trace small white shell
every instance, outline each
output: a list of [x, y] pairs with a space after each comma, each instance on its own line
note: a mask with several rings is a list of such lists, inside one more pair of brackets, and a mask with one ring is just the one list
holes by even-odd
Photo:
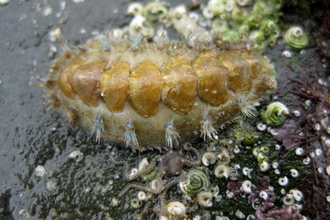
[[283, 198], [283, 203], [287, 206], [288, 206], [292, 205], [295, 201], [294, 197], [292, 197], [294, 196], [290, 194], [286, 194]]
[[283, 176], [285, 177], [282, 177], [278, 179], [278, 183], [282, 186], [287, 186], [289, 183], [289, 178], [288, 180], [287, 176]]
[[229, 177], [230, 173], [230, 168], [228, 166], [221, 164], [222, 165], [218, 165], [215, 169], [214, 172], [216, 177], [218, 178], [222, 178], [225, 177], [227, 179]]
[[35, 172], [36, 176], [42, 177], [45, 173], [46, 171], [44, 167], [40, 165], [39, 165], [35, 168]]
[[327, 202], [329, 202], [330, 204], [330, 196], [329, 194], [326, 198]]
[[139, 172], [140, 171], [136, 168], [132, 168], [130, 172], [129, 176], [132, 176]]
[[251, 193], [252, 191], [251, 186], [252, 188], [252, 184], [251, 181], [247, 180], [246, 180], [242, 182], [241, 189], [243, 191], [246, 193]]
[[295, 200], [299, 202], [302, 201], [303, 197], [303, 193], [299, 190], [295, 189], [291, 189], [289, 192], [289, 194], [291, 194]]
[[70, 153], [67, 157], [67, 158], [72, 159], [73, 159], [77, 162], [79, 162], [83, 160], [84, 158], [84, 154], [82, 152], [78, 151], [74, 151]]
[[139, 193], [138, 191], [137, 198], [141, 201], [142, 201], [146, 199], [146, 193], [142, 191], [140, 191]]
[[144, 170], [149, 164], [148, 159], [147, 158], [143, 158], [139, 164], [138, 169], [140, 171]]
[[212, 201], [212, 197], [213, 197], [211, 192], [207, 191], [209, 192], [202, 191], [198, 193], [197, 196], [196, 201], [197, 199], [198, 204], [202, 206], [203, 207], [212, 207], [213, 205]]
[[265, 124], [260, 123], [257, 124], [257, 129], [260, 131], [264, 131], [268, 128], [267, 127]]
[[296, 148], [295, 153], [297, 154], [295, 155], [301, 156], [304, 152], [305, 151], [301, 148]]
[[216, 154], [212, 152], [205, 152], [202, 157], [202, 162], [204, 165], [205, 166], [209, 166], [211, 163], [211, 165], [215, 163], [217, 158]]
[[166, 208], [169, 214], [173, 216], [180, 217], [178, 216], [182, 216], [182, 217], [186, 215], [186, 208], [184, 204], [180, 202], [176, 201], [171, 201], [173, 202], [169, 202], [166, 206]]
[[291, 176], [295, 178], [299, 177], [299, 172], [295, 169], [290, 169], [291, 175]]
[[267, 192], [265, 191], [261, 191], [259, 194], [260, 197], [265, 200], [268, 200], [269, 197]]
[[315, 149], [315, 155], [319, 157], [320, 156], [324, 153], [323, 152], [322, 150], [318, 148], [319, 149]]
[[303, 159], [303, 164], [306, 165], [310, 164], [311, 160], [310, 157], [305, 157], [307, 158]]
[[251, 178], [251, 173], [253, 170], [253, 169], [246, 167], [245, 166], [242, 170], [242, 171], [245, 176], [248, 176], [248, 178], [252, 179]]
[[267, 161], [263, 161], [259, 166], [259, 167], [262, 172], [266, 172], [270, 167], [270, 165]]

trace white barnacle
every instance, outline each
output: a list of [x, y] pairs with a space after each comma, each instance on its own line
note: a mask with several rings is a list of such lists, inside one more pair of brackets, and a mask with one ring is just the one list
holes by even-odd
[[134, 124], [132, 120], [133, 119], [129, 119], [127, 123], [126, 124], [126, 128], [124, 136], [125, 144], [126, 142], [126, 147], [130, 145], [136, 147], [138, 147], [139, 146], [136, 136]]
[[213, 121], [210, 115], [209, 114], [209, 110], [208, 108], [204, 110], [202, 114], [201, 121], [200, 119], [201, 127], [200, 129], [201, 135], [199, 136], [203, 137], [204, 141], [208, 140], [207, 139], [207, 138], [211, 140], [216, 139], [218, 139], [217, 133], [218, 133], [216, 129], [215, 129], [213, 125]]
[[84, 158], [84, 154], [82, 152], [78, 151], [74, 151], [70, 153], [67, 157], [67, 158], [75, 160], [77, 162], [79, 162], [83, 160]]
[[328, 176], [329, 175], [330, 177], [330, 165], [329, 164], [326, 168], [326, 172]]
[[90, 133], [90, 137], [92, 137], [95, 132], [96, 142], [99, 143], [100, 143], [101, 136], [101, 132], [105, 133], [104, 124], [103, 119], [100, 113], [98, 113], [95, 119], [93, 119], [94, 124], [93, 125], [90, 130], [89, 135]]
[[283, 176], [285, 177], [282, 177], [278, 179], [278, 183], [282, 186], [287, 186], [289, 183], [289, 178], [288, 180], [287, 176]]
[[39, 165], [35, 168], [35, 172], [36, 176], [42, 177], [44, 175], [46, 171], [44, 167], [44, 166]]
[[241, 94], [239, 94], [237, 99], [237, 103], [239, 107], [241, 112], [242, 112], [245, 117], [252, 117], [256, 116], [257, 112], [257, 111], [254, 105], [253, 106], [253, 102], [247, 100], [247, 98]]
[[246, 193], [251, 193], [252, 191], [251, 186], [252, 188], [252, 184], [251, 181], [247, 180], [243, 181], [241, 186], [241, 190]]
[[27, 210], [25, 209], [21, 209], [19, 212], [20, 217], [27, 218], [31, 217], [31, 216]]
[[176, 128], [174, 126], [174, 121], [173, 119], [169, 121], [168, 121], [165, 126], [165, 140], [167, 144], [168, 147], [173, 148], [173, 143], [174, 141], [176, 145], [179, 145], [178, 138], [180, 137], [178, 133]]
[[216, 154], [213, 152], [205, 152], [202, 157], [202, 162], [204, 166], [209, 166], [210, 164], [214, 164], [216, 162], [217, 158]]
[[166, 205], [166, 209], [169, 214], [173, 217], [175, 218], [180, 217], [184, 217], [186, 214], [186, 206], [182, 203], [178, 201], [173, 201], [171, 202], [170, 202]]

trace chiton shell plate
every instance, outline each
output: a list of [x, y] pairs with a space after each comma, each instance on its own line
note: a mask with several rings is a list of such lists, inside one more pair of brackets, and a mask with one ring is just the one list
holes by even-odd
[[138, 46], [138, 50], [132, 50], [133, 41], [126, 39], [116, 40], [110, 48], [105, 49], [102, 39], [91, 39], [82, 48], [67, 52], [54, 63], [47, 85], [47, 96], [51, 101], [56, 112], [64, 116], [70, 116], [79, 127], [88, 130], [94, 125], [96, 116], [103, 119], [104, 131], [99, 134], [104, 138], [114, 142], [125, 143], [125, 134], [129, 120], [134, 123], [134, 130], [138, 143], [134, 147], [143, 150], [154, 147], [165, 147], [169, 145], [168, 137], [165, 132], [169, 122], [172, 121], [173, 131], [177, 132], [177, 142], [182, 143], [199, 136], [206, 113], [212, 125], [217, 128], [240, 115], [244, 104], [255, 102], [264, 96], [268, 90], [274, 90], [276, 86], [273, 67], [266, 58], [253, 51], [248, 50], [244, 43], [232, 46], [210, 43], [200, 44], [195, 47], [189, 47], [183, 42], [173, 42], [160, 45], [156, 43], [141, 42]]

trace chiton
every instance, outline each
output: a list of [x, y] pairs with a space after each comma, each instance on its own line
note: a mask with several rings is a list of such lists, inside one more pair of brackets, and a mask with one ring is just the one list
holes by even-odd
[[142, 41], [138, 43], [128, 39], [117, 40], [109, 46], [105, 46], [103, 39], [93, 39], [77, 50], [68, 51], [54, 63], [47, 85], [47, 95], [57, 113], [64, 116], [68, 116], [80, 127], [86, 130], [92, 128], [92, 132], [96, 132], [96, 140], [100, 142], [100, 137], [119, 143], [124, 143], [140, 150], [156, 147], [172, 147], [202, 135], [206, 139], [216, 138], [217, 130], [227, 122], [236, 118], [243, 113], [250, 115], [254, 114], [252, 104], [264, 96], [268, 90], [273, 90], [277, 87], [274, 75], [274, 70], [268, 59], [251, 50], [246, 43], [232, 45], [219, 43], [200, 43], [194, 46], [188, 45], [184, 42], [150, 43]]

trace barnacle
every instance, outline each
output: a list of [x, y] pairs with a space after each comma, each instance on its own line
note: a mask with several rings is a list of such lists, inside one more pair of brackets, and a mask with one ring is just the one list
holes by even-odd
[[278, 127], [284, 124], [286, 117], [289, 113], [289, 111], [287, 107], [283, 104], [279, 102], [273, 102], [267, 106], [266, 110], [261, 113], [261, 116], [264, 122], [271, 125], [271, 126]]
[[293, 48], [296, 49], [302, 49], [306, 47], [308, 45], [309, 41], [308, 35], [303, 31], [301, 27], [300, 27], [294, 26], [296, 27], [291, 27], [291, 28], [287, 30], [284, 36], [284, 39], [286, 43], [287, 44]]

